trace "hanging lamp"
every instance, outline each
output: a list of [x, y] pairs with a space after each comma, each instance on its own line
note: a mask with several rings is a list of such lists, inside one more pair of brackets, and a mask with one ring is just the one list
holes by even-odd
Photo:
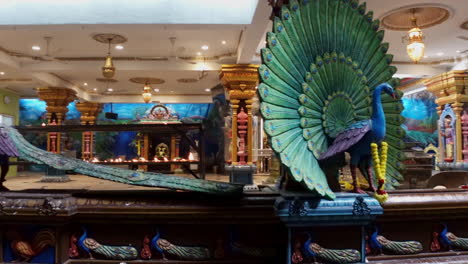
[[414, 8], [411, 10], [412, 14], [411, 18], [412, 26], [413, 26], [407, 33], [406, 39], [407, 39], [409, 43], [407, 45], [407, 53], [413, 62], [417, 63], [423, 58], [425, 49], [425, 45], [423, 41], [424, 37], [422, 32], [421, 30], [417, 25], [417, 20], [415, 16], [415, 10]]
[[151, 86], [147, 83], [145, 83], [142, 95], [144, 102], [147, 103], [151, 102], [152, 95], [151, 92]]
[[110, 51], [112, 38], [109, 38], [108, 41], [108, 53], [106, 59], [105, 64], [102, 68], [102, 73], [105, 78], [110, 78], [114, 77], [115, 73], [115, 67], [114, 67], [112, 58], [110, 54]]

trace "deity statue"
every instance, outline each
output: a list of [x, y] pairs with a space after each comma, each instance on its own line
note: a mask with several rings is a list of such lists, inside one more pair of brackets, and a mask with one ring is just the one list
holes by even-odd
[[161, 159], [168, 158], [169, 154], [169, 149], [167, 145], [163, 143], [161, 143], [157, 145], [155, 149], [155, 156], [157, 159]]
[[447, 162], [452, 162], [454, 159], [454, 139], [453, 130], [451, 122], [452, 122], [452, 118], [450, 116], [446, 116], [444, 119], [444, 128], [442, 132], [442, 136], [445, 138], [445, 159], [443, 159]]

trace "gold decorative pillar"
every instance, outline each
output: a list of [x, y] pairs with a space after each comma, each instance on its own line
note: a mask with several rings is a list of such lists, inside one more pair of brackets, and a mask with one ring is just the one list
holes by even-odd
[[[47, 112], [47, 121], [48, 125], [61, 125], [63, 121], [68, 110], [67, 105], [76, 99], [76, 92], [72, 90], [67, 88], [57, 87], [39, 87], [37, 91], [39, 99], [45, 101], [47, 106], [46, 108]], [[59, 153], [61, 152], [61, 134], [52, 132], [48, 133], [47, 148], [48, 151]]]
[[[80, 121], [81, 125], [95, 125], [96, 123], [97, 117], [100, 112], [102, 108], [101, 104], [96, 102], [91, 102], [81, 101], [76, 103], [76, 109], [81, 112]], [[94, 148], [94, 132], [90, 131], [87, 131], [82, 133], [82, 159], [86, 160], [90, 160], [93, 158]]]
[[[434, 77], [429, 79], [425, 82], [426, 88], [437, 97], [436, 102], [439, 116], [441, 115], [447, 105], [451, 106], [455, 115], [455, 150], [456, 158], [455, 162], [462, 162], [463, 158], [462, 153], [463, 149], [462, 134], [462, 122], [461, 117], [465, 108], [465, 104], [468, 103], [468, 70], [460, 70], [458, 71], [451, 71]], [[439, 144], [440, 154], [439, 160], [441, 161], [444, 159], [445, 151], [443, 144], [442, 136], [439, 136]], [[439, 131], [441, 131], [440, 123], [438, 126]]]
[[238, 163], [237, 148], [238, 135], [237, 126], [237, 115], [242, 107], [248, 116], [247, 129], [247, 164], [252, 164], [253, 148], [252, 149], [253, 144], [252, 117], [252, 105], [253, 101], [252, 99], [256, 94], [256, 89], [258, 82], [258, 65], [245, 65], [223, 65], [221, 71], [220, 78], [227, 92], [227, 96], [230, 101], [233, 112], [232, 121], [231, 162], [235, 165]]

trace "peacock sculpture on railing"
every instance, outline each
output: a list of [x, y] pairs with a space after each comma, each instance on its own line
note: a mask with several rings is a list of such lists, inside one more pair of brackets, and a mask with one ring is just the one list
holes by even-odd
[[271, 140], [272, 147], [279, 155], [283, 164], [288, 167], [292, 178], [320, 196], [334, 200], [337, 189], [329, 186], [338, 186], [339, 169], [345, 165], [345, 151], [350, 154], [350, 169], [353, 179], [354, 190], [361, 193], [357, 180], [357, 168], [368, 181], [371, 191], [376, 191], [377, 198], [383, 202], [386, 198], [385, 188], [392, 189], [402, 180], [401, 165], [404, 131], [400, 126], [403, 120], [400, 114], [403, 108], [398, 98], [401, 94], [392, 88], [400, 82], [392, 77], [397, 69], [390, 65], [393, 56], [387, 53], [389, 43], [382, 43], [384, 31], [379, 29], [379, 20], [374, 20], [372, 11], [366, 12], [366, 4], [353, 0], [291, 0], [288, 5], [283, 5], [279, 13], [273, 20], [273, 32], [267, 32], [267, 47], [261, 50], [261, 54], [263, 63], [259, 69], [261, 81], [258, 89], [261, 100], [261, 111], [265, 121], [265, 130]]

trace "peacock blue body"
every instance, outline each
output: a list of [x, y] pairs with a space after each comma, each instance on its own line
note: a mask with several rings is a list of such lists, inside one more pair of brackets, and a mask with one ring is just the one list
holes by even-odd
[[387, 53], [389, 43], [382, 43], [384, 32], [379, 29], [379, 20], [374, 20], [372, 11], [366, 12], [366, 3], [360, 4], [358, 0], [320, 0], [302, 1], [292, 0], [289, 4], [282, 7], [279, 17], [273, 19], [273, 32], [267, 32], [267, 47], [262, 50], [262, 64], [259, 69], [260, 78], [259, 93], [261, 100], [261, 111], [265, 121], [265, 131], [270, 136], [272, 148], [278, 153], [283, 164], [288, 167], [294, 179], [302, 183], [310, 190], [325, 198], [334, 199], [336, 194], [329, 188], [327, 176], [322, 168], [327, 165], [327, 171], [333, 178], [338, 175], [339, 165], [326, 163], [321, 161], [345, 151], [354, 152], [351, 163], [364, 167], [370, 163], [370, 143], [384, 140], [389, 143], [386, 188], [391, 189], [399, 184], [402, 177], [400, 171], [403, 167], [400, 161], [404, 158], [402, 154], [404, 130], [400, 128], [403, 118], [399, 115], [403, 108], [401, 102], [390, 96], [389, 87], [398, 85], [399, 80], [392, 78], [397, 68], [390, 66], [393, 56]]

